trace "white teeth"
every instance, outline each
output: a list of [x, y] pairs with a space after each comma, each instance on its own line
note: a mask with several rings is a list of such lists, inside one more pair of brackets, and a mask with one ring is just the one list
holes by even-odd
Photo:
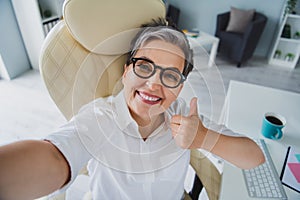
[[158, 98], [150, 97], [142, 93], [139, 93], [141, 97], [145, 99], [145, 100], [152, 101], [157, 101], [161, 98]]

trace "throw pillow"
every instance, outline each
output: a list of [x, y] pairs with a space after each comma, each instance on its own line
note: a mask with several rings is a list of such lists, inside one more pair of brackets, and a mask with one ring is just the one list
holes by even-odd
[[227, 27], [226, 30], [227, 31], [242, 33], [244, 32], [249, 22], [252, 21], [255, 11], [255, 9], [247, 10], [238, 9], [234, 7], [231, 7], [230, 16], [229, 22]]

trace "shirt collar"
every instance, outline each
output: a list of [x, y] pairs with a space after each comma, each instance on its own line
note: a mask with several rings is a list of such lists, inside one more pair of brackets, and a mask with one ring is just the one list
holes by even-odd
[[114, 113], [114, 118], [116, 122], [121, 130], [125, 130], [131, 123], [135, 123], [136, 124], [135, 120], [132, 117], [129, 111], [129, 109], [127, 104], [125, 100], [124, 92], [123, 90], [112, 100], [115, 102], [112, 102]]

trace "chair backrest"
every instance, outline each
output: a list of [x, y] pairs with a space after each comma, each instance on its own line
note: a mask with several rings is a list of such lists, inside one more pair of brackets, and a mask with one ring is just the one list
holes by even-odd
[[180, 9], [170, 4], [168, 7], [167, 12], [167, 13], [166, 17], [170, 20], [177, 25], [178, 25], [179, 21], [180, 11]]
[[[225, 31], [229, 22], [230, 18], [230, 11], [223, 13], [217, 15], [217, 21], [216, 32], [223, 31]], [[252, 20], [251, 23], [258, 21], [262, 21], [262, 23], [266, 23], [267, 19], [267, 17], [263, 14], [259, 12], [255, 12]]]
[[267, 21], [267, 17], [262, 13], [258, 12], [255, 12], [253, 19], [253, 21], [262, 20], [260, 21], [266, 22]]
[[111, 0], [107, 1], [103, 0], [65, 0], [63, 8], [63, 20], [56, 25], [49, 33], [46, 38], [41, 51], [40, 62], [40, 70], [46, 86], [52, 98], [65, 117], [69, 119], [78, 112], [81, 106], [96, 98], [110, 95], [118, 92], [122, 86], [119, 84], [125, 62], [125, 58], [126, 54], [129, 50], [130, 41], [137, 31], [141, 24], [149, 22], [153, 19], [160, 17], [165, 18], [165, 4], [160, 0]]

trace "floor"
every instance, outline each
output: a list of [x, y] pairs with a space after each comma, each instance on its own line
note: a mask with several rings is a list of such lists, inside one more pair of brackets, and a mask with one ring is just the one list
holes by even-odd
[[[31, 70], [19, 77], [10, 81], [0, 80], [0, 120], [1, 124], [0, 129], [0, 145], [6, 144], [15, 141], [26, 139], [37, 139], [42, 138], [49, 134], [56, 129], [66, 121], [49, 96], [40, 76], [38, 71]], [[193, 71], [190, 76], [185, 88], [182, 92], [183, 97], [190, 89], [198, 98], [199, 112], [209, 116], [213, 119], [217, 120], [223, 103], [230, 80], [237, 80], [280, 89], [300, 93], [300, 66], [293, 69], [287, 69], [283, 67], [277, 67], [268, 65], [266, 59], [255, 58], [250, 61], [240, 68], [236, 68], [235, 64], [218, 57], [216, 61], [216, 66], [209, 69], [205, 68], [199, 68]], [[188, 100], [189, 97], [184, 97]]]

